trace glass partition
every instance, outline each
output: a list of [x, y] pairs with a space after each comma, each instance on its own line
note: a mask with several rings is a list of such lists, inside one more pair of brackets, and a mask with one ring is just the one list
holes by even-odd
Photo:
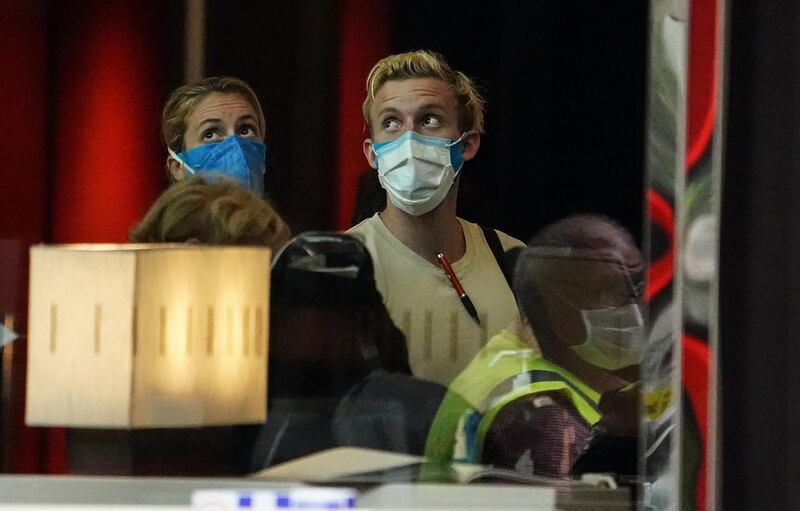
[[647, 290], [650, 329], [643, 371], [644, 404], [641, 459], [644, 482], [644, 509], [714, 509], [714, 465], [716, 401], [715, 368], [717, 319], [716, 298], [719, 198], [721, 185], [720, 134], [722, 27], [723, 1], [655, 1], [651, 3], [650, 78], [648, 109], [647, 181], [649, 274]]
[[[555, 488], [561, 500], [583, 474], [616, 472], [611, 484], [637, 489], [638, 448], [645, 452], [647, 480], [657, 486], [675, 454], [661, 440], [670, 433], [674, 413], [659, 403], [676, 403], [674, 326], [669, 315], [674, 288], [663, 277], [674, 242], [675, 181], [684, 146], [687, 6], [670, 3], [569, 8], [558, 2], [501, 2], [468, 10], [459, 2], [303, 2], [290, 6], [278, 2], [205, 0], [138, 9], [125, 2], [43, 2], [11, 12], [20, 41], [46, 40], [24, 68], [2, 70], [21, 92], [27, 82], [38, 103], [40, 158], [17, 151], [12, 167], [34, 215], [19, 204], [3, 213], [0, 235], [25, 239], [16, 248], [0, 244], [4, 259], [17, 261], [3, 270], [4, 288], [16, 296], [12, 328], [23, 336], [2, 350], [2, 469], [8, 473], [156, 476], [240, 476], [340, 447], [372, 449], [332, 452], [339, 457], [311, 460], [306, 479], [322, 480], [320, 463], [345, 468], [330, 477], [361, 483], [505, 482]], [[287, 224], [274, 245], [269, 317], [211, 310], [207, 303], [180, 314], [180, 349], [196, 357], [208, 352], [207, 331], [223, 346], [229, 329], [247, 335], [269, 334], [267, 422], [173, 429], [32, 428], [23, 426], [28, 249], [33, 243], [123, 243], [177, 171], [197, 165], [185, 140], [169, 157], [159, 134], [160, 108], [185, 76], [237, 75], [252, 86], [267, 121], [235, 128], [243, 140], [254, 129], [265, 142], [264, 196]], [[388, 216], [399, 212], [404, 189], [392, 196], [388, 166], [405, 160], [391, 151], [401, 138], [381, 133], [403, 119], [362, 118], [368, 71], [383, 56], [421, 48], [440, 52], [452, 68], [470, 77], [487, 104], [483, 126], [463, 125], [462, 109], [445, 80], [444, 105], [421, 105], [405, 151], [431, 144], [443, 160], [438, 169], [456, 183], [430, 211], [450, 208], [458, 237], [440, 236], [425, 254], [396, 227]], [[431, 80], [401, 76], [378, 85], [373, 103], [392, 102], [387, 83], [409, 98], [408, 80]], [[644, 447], [636, 444], [641, 396], [648, 403]], [[215, 243], [194, 233], [178, 238], [136, 240]], [[160, 325], [165, 347], [172, 317], [165, 306]], [[687, 299], [703, 314], [703, 295]], [[245, 344], [231, 342], [231, 351], [244, 356]], [[672, 502], [677, 494], [669, 484], [663, 502]], [[703, 245], [704, 223], [694, 231]], [[639, 364], [649, 376], [640, 385]], [[644, 207], [652, 220], [642, 228]]]

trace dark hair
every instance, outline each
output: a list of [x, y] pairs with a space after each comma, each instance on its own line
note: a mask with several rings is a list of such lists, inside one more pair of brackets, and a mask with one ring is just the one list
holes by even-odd
[[637, 245], [629, 231], [618, 222], [610, 217], [600, 214], [575, 214], [554, 222], [546, 226], [533, 237], [528, 243], [528, 247], [552, 247], [598, 249], [618, 249], [622, 243], [633, 248]]

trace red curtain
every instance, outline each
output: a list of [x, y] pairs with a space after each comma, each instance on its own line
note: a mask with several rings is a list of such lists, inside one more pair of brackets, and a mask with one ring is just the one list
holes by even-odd
[[[3, 166], [0, 179], [4, 196], [0, 202], [0, 238], [15, 240], [22, 258], [15, 283], [6, 283], [17, 293], [12, 312], [16, 320], [15, 329], [23, 333], [26, 329], [27, 246], [41, 242], [124, 242], [130, 225], [141, 217], [158, 193], [163, 156], [158, 131], [163, 86], [160, 35], [162, 25], [158, 3], [141, 6], [124, 0], [82, 1], [61, 4], [31, 1], [0, 0], [0, 73], [0, 110], [8, 128], [0, 143]], [[6, 469], [18, 473], [65, 473], [68, 469], [64, 431], [56, 428], [30, 428], [24, 427], [25, 343], [21, 340], [13, 345], [12, 382], [13, 401], [2, 404], [10, 413], [12, 428], [4, 442]]]
[[[0, 188], [2, 195], [0, 202], [0, 237], [6, 240], [0, 248], [3, 252], [0, 264], [3, 273], [2, 314], [14, 316], [14, 330], [23, 334], [26, 329], [27, 281], [27, 247], [45, 240], [48, 224], [47, 183], [47, 146], [49, 113], [47, 109], [47, 33], [46, 8], [43, 2], [2, 1], [0, 5], [0, 34], [0, 69], [3, 74], [0, 80], [0, 118], [5, 119], [6, 133], [0, 139], [0, 151], [2, 166], [0, 173]], [[3, 469], [14, 472], [33, 473], [37, 472], [62, 473], [67, 470], [62, 430], [24, 428], [24, 392], [25, 342], [23, 337], [6, 349], [4, 373], [8, 378], [5, 383], [10, 385], [11, 399], [2, 403], [3, 412], [9, 422], [3, 443]]]
[[54, 111], [55, 118], [52, 208], [53, 222], [52, 234], [54, 242], [121, 242], [126, 240], [128, 228], [146, 211], [158, 192], [160, 175], [158, 169], [165, 158], [159, 140], [159, 118], [162, 96], [160, 26], [158, 2], [145, 5], [124, 0], [70, 2], [70, 8], [59, 15], [62, 29], [57, 45]]

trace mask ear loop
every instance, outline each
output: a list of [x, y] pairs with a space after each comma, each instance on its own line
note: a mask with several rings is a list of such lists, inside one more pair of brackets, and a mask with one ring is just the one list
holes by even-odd
[[171, 148], [167, 147], [168, 152], [170, 156], [180, 164], [180, 166], [184, 167], [190, 175], [195, 175], [196, 171], [191, 167], [176, 154]]
[[371, 167], [375, 170], [378, 170], [378, 156], [374, 148], [374, 142], [370, 144], [370, 149], [374, 155], [374, 159], [370, 160], [369, 163]]
[[457, 139], [447, 144], [448, 148], [458, 144], [462, 142], [467, 136], [473, 133], [472, 129], [471, 131], [467, 131], [463, 132], [461, 136]]
[[[377, 160], [377, 155], [373, 147], [374, 142], [370, 144], [371, 150], [375, 156], [374, 160], [370, 160], [369, 163], [370, 167], [377, 171], [378, 167]], [[366, 123], [362, 124], [362, 134], [370, 134], [365, 138], [370, 138], [371, 134]]]
[[[473, 130], [463, 132], [461, 136], [457, 139], [447, 144], [446, 146], [448, 149], [461, 143], [468, 136], [475, 132]], [[454, 169], [454, 174], [457, 178], [463, 166], [463, 160], [461, 165], [458, 169]]]

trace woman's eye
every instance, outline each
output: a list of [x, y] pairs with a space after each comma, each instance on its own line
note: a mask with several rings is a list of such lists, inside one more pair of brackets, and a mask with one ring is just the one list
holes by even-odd
[[439, 119], [437, 117], [433, 116], [426, 116], [424, 120], [423, 125], [426, 127], [432, 128], [439, 127], [441, 123]]
[[216, 139], [217, 138], [217, 134], [215, 130], [211, 129], [204, 131], [202, 135], [203, 141], [212, 141]]
[[258, 137], [254, 128], [250, 126], [245, 126], [239, 129], [239, 136], [246, 137]]

